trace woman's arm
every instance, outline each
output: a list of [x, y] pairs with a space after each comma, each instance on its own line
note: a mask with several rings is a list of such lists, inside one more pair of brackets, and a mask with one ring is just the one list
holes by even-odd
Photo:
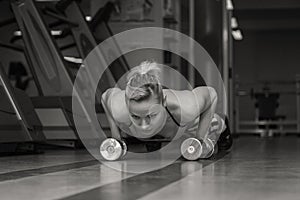
[[215, 113], [214, 114], [211, 125], [210, 132], [217, 132], [219, 134], [223, 132], [227, 127], [225, 122], [225, 118], [227, 117], [221, 117], [219, 114]]
[[224, 132], [227, 127], [225, 121], [225, 116], [224, 119], [218, 114], [215, 113], [211, 122], [209, 132], [207, 137], [213, 141], [214, 143], [218, 143], [217, 142], [219, 138], [222, 133], [223, 132]]
[[118, 126], [116, 124], [111, 111], [111, 101], [112, 95], [115, 91], [115, 88], [111, 88], [111, 89], [106, 90], [103, 94], [101, 98], [101, 102], [106, 114], [107, 119], [111, 129], [111, 133], [112, 137], [116, 139], [121, 140], [121, 135]]
[[196, 100], [197, 110], [200, 117], [197, 133], [196, 137], [199, 139], [206, 139], [207, 136], [209, 132], [210, 125], [216, 109], [217, 103], [217, 94], [214, 88], [210, 87], [198, 87], [191, 91], [195, 94]]

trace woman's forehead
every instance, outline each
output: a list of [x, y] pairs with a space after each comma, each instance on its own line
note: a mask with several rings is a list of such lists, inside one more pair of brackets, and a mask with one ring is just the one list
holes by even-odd
[[137, 114], [143, 114], [145, 115], [149, 113], [156, 112], [160, 111], [163, 107], [161, 103], [159, 103], [156, 101], [144, 101], [138, 102], [132, 101], [131, 103], [130, 101], [128, 108], [129, 108], [129, 112]]

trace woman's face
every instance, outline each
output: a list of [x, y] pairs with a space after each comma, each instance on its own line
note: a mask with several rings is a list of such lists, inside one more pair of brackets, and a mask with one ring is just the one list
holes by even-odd
[[138, 132], [137, 134], [141, 137], [150, 137], [157, 133], [164, 125], [166, 121], [166, 115], [167, 117], [166, 111], [163, 106], [161, 102], [160, 104], [155, 98], [149, 98], [151, 99], [140, 101], [141, 102], [131, 101], [129, 103], [128, 108], [130, 116], [130, 120], [131, 120], [135, 128]]

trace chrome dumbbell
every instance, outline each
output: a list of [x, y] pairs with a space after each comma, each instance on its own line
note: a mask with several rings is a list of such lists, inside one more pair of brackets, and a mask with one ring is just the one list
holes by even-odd
[[117, 160], [125, 156], [127, 151], [127, 146], [125, 142], [123, 141], [112, 138], [107, 138], [101, 143], [100, 148], [100, 153], [102, 157], [106, 160], [111, 161]]
[[182, 144], [181, 145], [181, 153], [184, 158], [188, 160], [196, 160], [200, 158], [208, 158], [212, 156], [214, 152], [214, 142], [208, 138], [204, 140], [199, 140], [195, 138], [187, 138], [189, 139], [184, 140]]

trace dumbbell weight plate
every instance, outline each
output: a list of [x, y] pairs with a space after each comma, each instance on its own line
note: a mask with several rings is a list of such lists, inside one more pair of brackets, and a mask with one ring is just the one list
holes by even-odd
[[123, 148], [123, 152], [122, 156], [123, 158], [126, 154], [128, 149], [127, 150], [127, 146], [125, 142], [123, 141], [121, 141], [122, 146]]
[[202, 145], [200, 141], [198, 139], [194, 138], [187, 138], [181, 145], [181, 153], [184, 158], [188, 160], [195, 160], [199, 159], [202, 153]]
[[122, 143], [117, 140], [113, 138], [107, 138], [101, 143], [100, 148], [100, 153], [104, 159], [111, 161], [116, 160], [125, 155], [126, 151], [124, 148], [126, 145], [124, 146]]

